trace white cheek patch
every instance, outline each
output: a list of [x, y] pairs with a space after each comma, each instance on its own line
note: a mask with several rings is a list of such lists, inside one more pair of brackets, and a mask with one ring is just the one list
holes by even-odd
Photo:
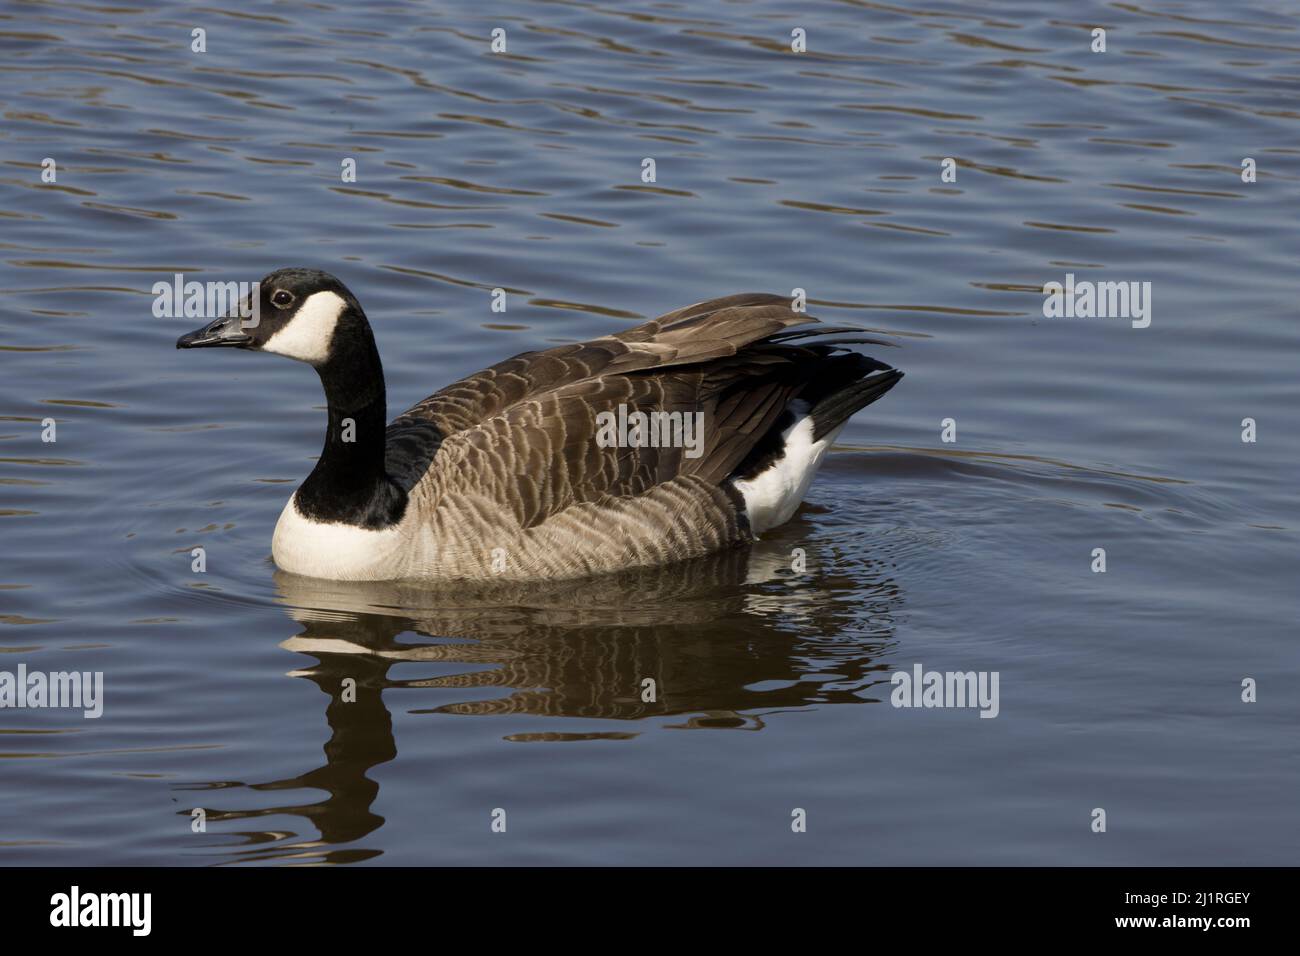
[[330, 290], [312, 294], [304, 301], [286, 325], [273, 334], [262, 347], [262, 351], [278, 354], [315, 365], [322, 363], [328, 358], [333, 334], [339, 318], [348, 305], [340, 296]]

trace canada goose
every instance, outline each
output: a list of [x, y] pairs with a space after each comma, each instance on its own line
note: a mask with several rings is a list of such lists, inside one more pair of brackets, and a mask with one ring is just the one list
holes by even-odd
[[[328, 397], [328, 424], [324, 447], [315, 467], [284, 508], [273, 535], [272, 554], [279, 568], [302, 575], [341, 580], [447, 579], [458, 580], [569, 578], [676, 561], [746, 543], [792, 517], [827, 450], [851, 415], [888, 392], [903, 373], [842, 346], [878, 341], [859, 337], [813, 338], [846, 329], [784, 330], [817, 320], [791, 310], [787, 299], [770, 294], [740, 294], [695, 304], [630, 329], [584, 342], [521, 354], [442, 389], [386, 424], [385, 383], [371, 328], [357, 299], [336, 277], [321, 271], [297, 268], [275, 271], [258, 283], [255, 320], [242, 321], [238, 311], [179, 338], [177, 348], [231, 347], [275, 353], [312, 364]], [[678, 414], [671, 431], [647, 429], [637, 413]], [[693, 447], [684, 447], [688, 421], [703, 422]]]

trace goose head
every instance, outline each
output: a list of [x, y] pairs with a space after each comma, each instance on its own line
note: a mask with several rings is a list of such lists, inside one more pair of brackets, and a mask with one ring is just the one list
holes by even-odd
[[178, 349], [229, 347], [279, 354], [321, 368], [339, 356], [348, 354], [354, 346], [363, 347], [372, 340], [368, 323], [358, 301], [340, 280], [325, 271], [291, 267], [272, 272], [257, 283], [256, 310], [250, 310], [247, 301], [239, 310], [180, 337], [176, 344]]

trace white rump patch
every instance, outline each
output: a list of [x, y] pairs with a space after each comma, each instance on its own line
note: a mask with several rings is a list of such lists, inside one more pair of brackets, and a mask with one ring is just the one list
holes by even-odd
[[826, 453], [843, 426], [817, 441], [813, 442], [814, 426], [807, 403], [795, 400], [788, 408], [797, 418], [783, 433], [784, 453], [765, 470], [749, 480], [734, 480], [733, 484], [742, 494], [751, 530], [756, 536], [788, 521], [796, 511]]
[[303, 301], [290, 320], [262, 346], [262, 350], [316, 365], [322, 363], [328, 358], [333, 334], [339, 318], [347, 306], [346, 301], [333, 291], [322, 291], [313, 294]]

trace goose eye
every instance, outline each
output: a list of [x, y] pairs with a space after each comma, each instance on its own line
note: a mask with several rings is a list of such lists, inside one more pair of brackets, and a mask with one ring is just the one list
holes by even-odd
[[276, 290], [271, 297], [272, 304], [281, 309], [287, 308], [294, 301], [294, 297], [290, 292], [283, 290]]

